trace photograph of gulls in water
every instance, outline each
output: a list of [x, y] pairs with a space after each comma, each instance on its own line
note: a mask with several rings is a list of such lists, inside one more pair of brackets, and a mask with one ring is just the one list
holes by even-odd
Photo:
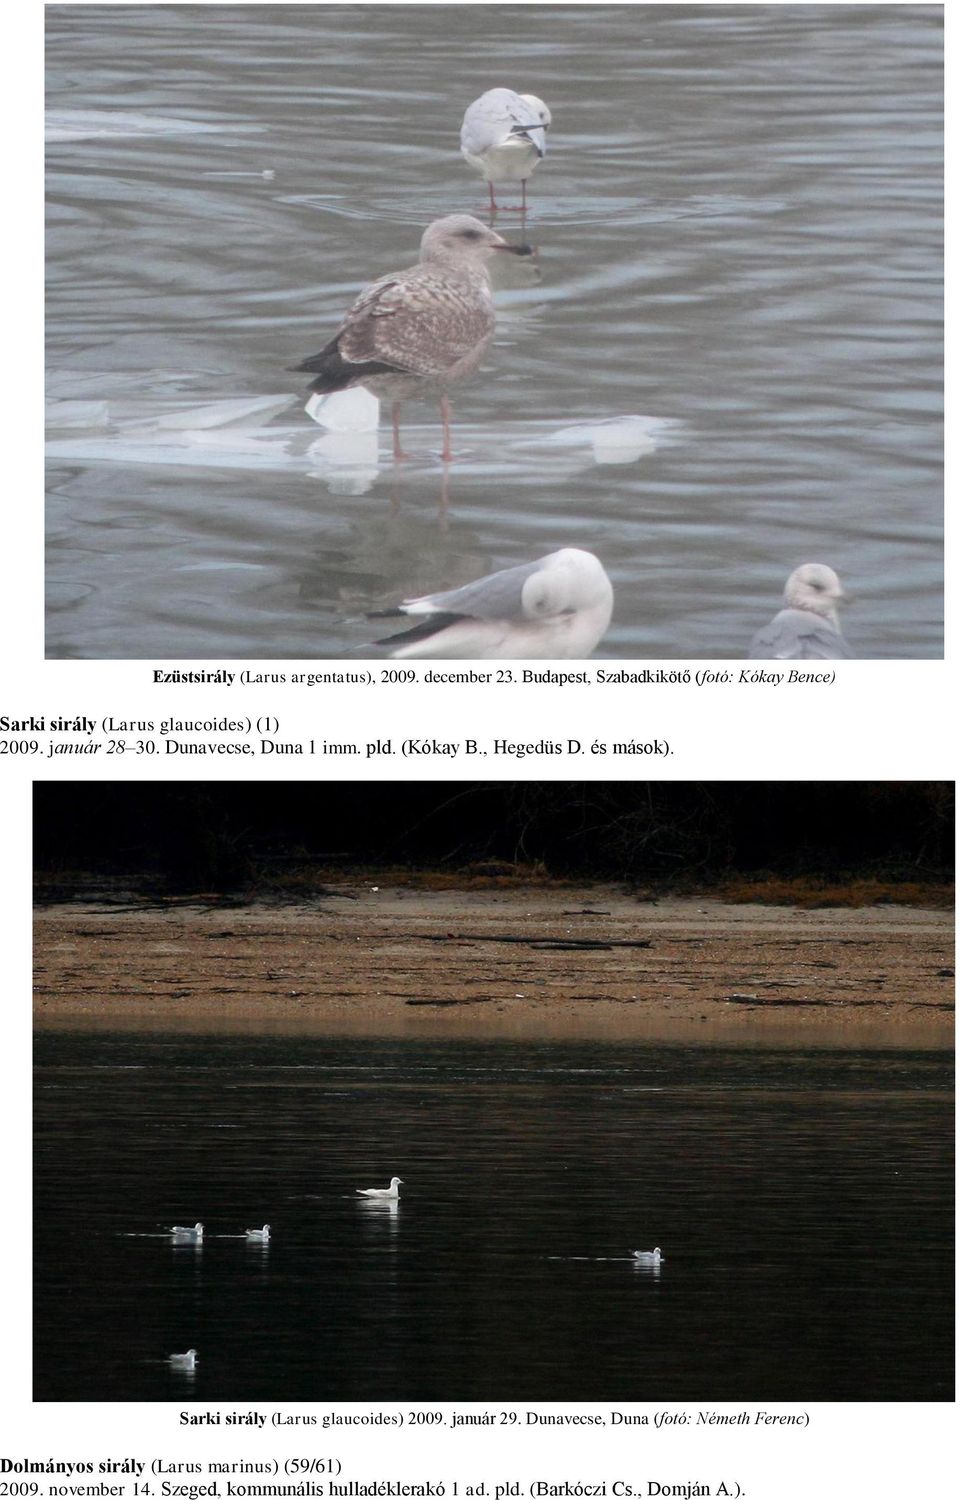
[[[942, 180], [943, 18], [935, 5], [706, 6], [591, 6], [510, 6], [498, 46], [488, 5], [165, 6], [160, 35], [150, 5], [47, 7], [47, 653], [52, 659], [382, 659], [393, 647], [373, 644], [367, 617], [571, 546], [602, 559], [617, 593], [616, 611], [592, 654], [621, 661], [743, 660], [796, 562], [826, 558], [856, 598], [849, 651], [858, 660], [943, 656]], [[104, 223], [125, 225], [104, 253]]]
[[521, 184], [521, 212], [526, 213], [527, 181], [546, 152], [546, 134], [552, 122], [551, 112], [543, 100], [532, 94], [519, 94], [508, 88], [492, 88], [466, 108], [461, 131], [461, 151], [467, 162], [482, 174], [488, 185], [490, 211], [506, 206], [496, 202], [495, 184], [507, 182]]
[[487, 262], [495, 253], [530, 255], [529, 246], [512, 244], [470, 215], [454, 214], [433, 222], [423, 233], [418, 264], [380, 278], [367, 287], [347, 313], [337, 333], [321, 351], [294, 368], [316, 374], [310, 389], [322, 395], [358, 386], [391, 402], [394, 460], [408, 458], [401, 447], [399, 417], [402, 403], [414, 396], [438, 395], [443, 435], [442, 460], [452, 461], [448, 388], [475, 372], [489, 347], [495, 324], [493, 297]]
[[567, 547], [531, 563], [502, 570], [459, 588], [406, 601], [392, 610], [373, 614], [373, 619], [405, 617], [419, 621], [409, 631], [379, 640], [394, 659], [434, 658], [537, 659], [585, 658], [591, 654], [610, 624], [614, 598], [612, 585], [600, 561], [590, 552]]
[[795, 569], [788, 578], [783, 595], [784, 606], [768, 625], [755, 634], [748, 653], [751, 659], [839, 659], [853, 656], [841, 632], [838, 610], [847, 600], [837, 575], [832, 568], [823, 564], [807, 563]]

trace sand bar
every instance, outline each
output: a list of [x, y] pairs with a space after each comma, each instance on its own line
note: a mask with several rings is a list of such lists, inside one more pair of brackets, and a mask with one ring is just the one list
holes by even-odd
[[817, 1045], [947, 1047], [953, 1043], [953, 915], [946, 911], [894, 906], [821, 910], [734, 904], [699, 898], [640, 901], [617, 886], [539, 886], [518, 889], [451, 892], [347, 882], [313, 902], [294, 904], [157, 903], [118, 908], [93, 902], [40, 907], [36, 914], [36, 1019], [44, 1028], [102, 1025], [148, 1029], [290, 1031], [379, 1036], [706, 1040]]

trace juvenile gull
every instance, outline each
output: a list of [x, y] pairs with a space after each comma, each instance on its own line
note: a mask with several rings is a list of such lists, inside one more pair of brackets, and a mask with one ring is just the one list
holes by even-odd
[[663, 1259], [660, 1248], [656, 1247], [651, 1251], [646, 1251], [634, 1250], [633, 1255], [634, 1262], [645, 1265], [659, 1266]]
[[169, 1233], [173, 1236], [178, 1238], [195, 1242], [200, 1242], [203, 1238], [203, 1224], [198, 1222], [193, 1226], [182, 1226], [176, 1225], [171, 1227]]
[[603, 566], [591, 552], [566, 547], [536, 561], [497, 572], [453, 590], [412, 599], [373, 618], [424, 617], [414, 628], [376, 643], [392, 647], [392, 658], [458, 658], [517, 659], [584, 658], [590, 655], [609, 625], [613, 606], [613, 588]]
[[400, 445], [399, 413], [402, 402], [415, 394], [439, 395], [443, 434], [443, 461], [451, 460], [448, 387], [476, 371], [491, 341], [495, 319], [491, 284], [486, 263], [494, 252], [530, 254], [530, 247], [512, 245], [471, 215], [455, 214], [433, 222], [422, 235], [419, 264], [382, 277], [367, 287], [353, 304], [332, 340], [318, 353], [294, 368], [316, 374], [310, 388], [321, 395], [359, 385], [392, 403], [394, 458], [405, 458]]
[[526, 182], [546, 152], [546, 134], [552, 119], [550, 110], [540, 98], [531, 94], [519, 94], [507, 88], [495, 88], [487, 91], [466, 109], [461, 130], [461, 151], [468, 163], [479, 171], [488, 183], [491, 211], [497, 210], [494, 183], [520, 181], [522, 189], [522, 212], [526, 212]]
[[270, 1225], [265, 1223], [261, 1229], [247, 1229], [245, 1232], [245, 1237], [248, 1241], [262, 1243], [267, 1243], [270, 1239]]
[[168, 1358], [168, 1363], [172, 1368], [191, 1372], [195, 1370], [196, 1364], [197, 1353], [196, 1349], [190, 1349], [183, 1353], [177, 1353], [171, 1354]]
[[846, 602], [837, 574], [827, 565], [807, 562], [794, 570], [788, 578], [784, 593], [784, 606], [768, 625], [756, 633], [751, 642], [748, 654], [749, 659], [830, 659], [851, 658], [852, 654], [840, 630], [838, 607]]
[[399, 1186], [402, 1185], [402, 1180], [395, 1176], [391, 1178], [389, 1187], [381, 1189], [373, 1188], [355, 1190], [358, 1194], [366, 1198], [382, 1200], [399, 1198]]

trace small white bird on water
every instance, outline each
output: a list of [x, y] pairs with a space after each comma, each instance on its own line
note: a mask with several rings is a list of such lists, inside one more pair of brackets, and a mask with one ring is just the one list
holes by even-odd
[[262, 1243], [267, 1243], [270, 1239], [270, 1225], [265, 1223], [261, 1229], [247, 1229], [245, 1232], [245, 1237], [248, 1241]]
[[393, 659], [432, 658], [462, 659], [587, 658], [608, 628], [613, 610], [613, 588], [603, 566], [591, 552], [566, 547], [536, 561], [499, 571], [456, 589], [408, 600], [371, 618], [420, 617], [421, 622], [409, 630], [376, 642], [390, 647]]
[[495, 320], [492, 288], [486, 263], [495, 252], [531, 255], [530, 246], [508, 244], [501, 236], [470, 215], [454, 214], [435, 221], [422, 234], [419, 264], [379, 278], [364, 290], [347, 313], [337, 333], [321, 351], [294, 368], [316, 374], [310, 389], [322, 395], [359, 385], [392, 403], [394, 459], [407, 458], [400, 444], [399, 417], [401, 403], [415, 395], [438, 395], [443, 429], [443, 461], [451, 461], [450, 411], [446, 388], [476, 371], [492, 339]]
[[841, 632], [838, 610], [846, 601], [838, 576], [828, 565], [807, 562], [794, 570], [788, 578], [784, 593], [784, 607], [767, 626], [756, 633], [751, 642], [748, 654], [749, 659], [835, 659], [852, 658], [852, 653]]
[[467, 162], [482, 174], [488, 184], [491, 211], [497, 210], [494, 183], [520, 181], [522, 189], [522, 212], [526, 212], [526, 182], [546, 152], [546, 134], [552, 121], [551, 112], [543, 100], [532, 94], [519, 94], [508, 88], [495, 88], [487, 91], [466, 109], [461, 130], [461, 151]]
[[403, 1180], [395, 1176], [391, 1178], [389, 1187], [380, 1189], [376, 1188], [360, 1189], [355, 1190], [360, 1195], [369, 1199], [385, 1200], [399, 1198], [399, 1188]]
[[192, 1348], [183, 1353], [175, 1353], [170, 1355], [167, 1362], [174, 1369], [191, 1372], [196, 1369], [197, 1350]]
[[658, 1246], [651, 1251], [634, 1250], [633, 1255], [634, 1261], [642, 1265], [659, 1266], [664, 1258]]
[[174, 1237], [195, 1242], [200, 1242], [203, 1238], [204, 1227], [201, 1222], [197, 1222], [194, 1226], [182, 1226], [176, 1225], [171, 1227], [169, 1233]]

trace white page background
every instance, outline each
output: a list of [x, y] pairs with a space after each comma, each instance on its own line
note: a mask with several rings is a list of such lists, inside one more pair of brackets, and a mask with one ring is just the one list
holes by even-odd
[[[8, 564], [4, 593], [2, 714], [141, 718], [274, 715], [283, 739], [418, 737], [537, 740], [666, 738], [675, 752], [667, 761], [558, 756], [336, 760], [254, 756], [209, 763], [201, 757], [10, 759], [0, 765], [7, 990], [2, 1092], [6, 1182], [3, 1254], [2, 1458], [69, 1461], [136, 1458], [146, 1462], [333, 1455], [348, 1479], [457, 1480], [461, 1487], [484, 1480], [491, 1500], [497, 1483], [625, 1481], [647, 1495], [647, 1482], [740, 1486], [747, 1500], [940, 1493], [953, 1469], [952, 1404], [774, 1404], [775, 1413], [808, 1411], [808, 1428], [629, 1427], [569, 1430], [525, 1426], [525, 1412], [611, 1412], [617, 1402], [585, 1405], [503, 1402], [520, 1415], [519, 1426], [471, 1430], [274, 1428], [270, 1413], [324, 1415], [336, 1404], [257, 1406], [269, 1416], [265, 1429], [183, 1427], [177, 1404], [31, 1403], [30, 1066], [30, 807], [32, 778], [430, 779], [512, 778], [953, 779], [956, 765], [955, 680], [947, 663], [839, 663], [834, 685], [797, 688], [506, 688], [219, 689], [154, 687], [151, 663], [43, 662], [39, 305], [42, 271], [39, 217], [42, 192], [38, 129], [42, 6], [32, 0], [7, 12], [5, 304], [5, 524]], [[748, 1404], [670, 1403], [671, 1412], [764, 1410], [763, 1391]], [[248, 1411], [247, 1403], [186, 1403], [182, 1411]], [[655, 1404], [620, 1409], [655, 1414]], [[197, 671], [204, 662], [164, 664]], [[317, 1287], [320, 1304], [337, 1289]], [[364, 1402], [341, 1410], [374, 1410]]]

